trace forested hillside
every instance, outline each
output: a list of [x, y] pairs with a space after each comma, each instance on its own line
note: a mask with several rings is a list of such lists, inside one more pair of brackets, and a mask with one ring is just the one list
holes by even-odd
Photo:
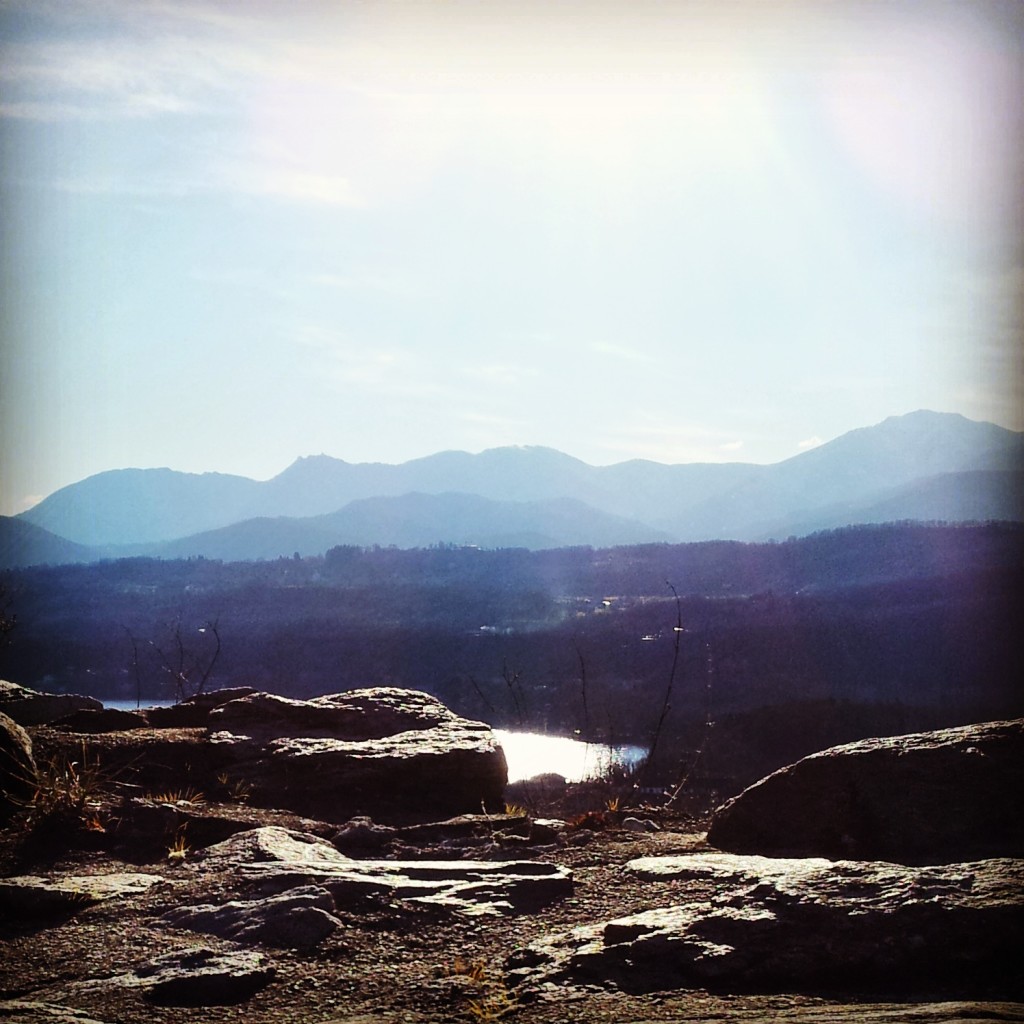
[[2, 665], [3, 676], [40, 689], [79, 691], [110, 699], [174, 697], [176, 672], [187, 692], [209, 670], [208, 687], [248, 684], [287, 695], [304, 696], [375, 683], [428, 689], [465, 714], [503, 724], [642, 741], [650, 729], [670, 676], [676, 637], [681, 641], [670, 722], [680, 732], [755, 709], [826, 702], [888, 708], [903, 726], [1024, 712], [1018, 681], [1024, 674], [1015, 617], [1020, 589], [1024, 528], [1009, 524], [961, 527], [906, 525], [847, 529], [778, 544], [716, 543], [537, 552], [445, 547], [416, 550], [337, 548], [320, 558], [244, 563], [134, 559], [10, 572], [3, 585], [18, 622]]

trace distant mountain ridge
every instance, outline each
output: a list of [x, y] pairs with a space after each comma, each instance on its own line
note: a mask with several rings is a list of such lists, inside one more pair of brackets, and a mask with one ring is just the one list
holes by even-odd
[[[494, 448], [478, 454], [444, 452], [398, 465], [348, 462], [323, 455], [301, 458], [268, 482], [217, 473], [191, 474], [164, 469], [115, 469], [62, 488], [13, 520], [0, 520], [0, 556], [5, 564], [25, 564], [26, 526], [37, 527], [76, 549], [53, 542], [50, 562], [144, 552], [170, 558], [198, 554], [230, 560], [316, 554], [335, 544], [418, 546], [441, 542], [537, 548], [578, 544], [610, 546], [650, 541], [757, 540], [799, 535], [823, 528], [904, 518], [955, 521], [966, 519], [1022, 519], [1024, 434], [955, 414], [919, 411], [859, 429], [772, 466], [740, 463], [667, 465], [639, 459], [599, 468], [547, 447]], [[31, 556], [45, 554], [44, 534], [36, 534]]]

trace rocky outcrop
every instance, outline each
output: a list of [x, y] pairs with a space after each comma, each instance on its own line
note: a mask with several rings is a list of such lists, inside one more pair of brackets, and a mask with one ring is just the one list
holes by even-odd
[[812, 856], [891, 860], [914, 865], [1024, 854], [1024, 819], [1018, 811], [1024, 804], [1024, 719], [856, 742], [816, 753], [766, 777], [715, 811], [708, 842], [721, 850], [783, 856]]
[[[362, 689], [303, 701], [240, 688], [200, 695], [166, 721], [158, 709], [146, 709], [147, 727], [92, 732], [104, 717], [66, 719], [56, 727], [35, 728], [33, 738], [43, 757], [80, 752], [84, 741], [91, 757], [116, 781], [152, 791], [194, 789], [208, 794], [237, 792], [253, 805], [280, 809], [339, 824], [365, 812], [379, 819], [423, 820], [502, 807], [507, 771], [503, 753], [488, 725], [461, 718], [436, 699], [418, 691], [393, 688]], [[68, 731], [76, 723], [83, 723], [87, 731]]]
[[36, 770], [31, 739], [25, 730], [6, 714], [0, 712], [0, 822], [7, 818], [32, 797]]
[[563, 980], [598, 981], [636, 992], [700, 986], [718, 990], [805, 991], [836, 989], [861, 992], [926, 983], [941, 986], [942, 977], [955, 978], [959, 991], [1016, 985], [1015, 967], [1024, 927], [1024, 861], [1005, 859], [923, 868], [877, 863], [696, 854], [682, 857], [644, 858], [630, 862], [625, 870], [653, 883], [674, 884], [673, 903], [539, 942], [512, 958], [512, 974], [532, 986]]
[[253, 687], [230, 687], [197, 694], [171, 706], [145, 708], [143, 712], [149, 724], [156, 728], [193, 728], [207, 725], [210, 712], [232, 700], [248, 696], [257, 692]]
[[38, 692], [11, 682], [0, 681], [0, 711], [22, 726], [32, 726], [50, 723], [80, 710], [90, 709], [97, 711], [102, 710], [103, 704], [95, 698], [74, 694], [52, 694]]
[[253, 801], [340, 823], [360, 813], [434, 816], [501, 807], [507, 772], [504, 756], [488, 725], [460, 718], [432, 696], [420, 692], [395, 688], [371, 688], [300, 701], [259, 693], [228, 702], [210, 713], [211, 742], [220, 762], [252, 791]]

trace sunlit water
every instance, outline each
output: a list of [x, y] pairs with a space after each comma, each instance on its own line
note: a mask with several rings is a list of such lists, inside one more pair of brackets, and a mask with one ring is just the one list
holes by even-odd
[[515, 782], [545, 773], [556, 773], [573, 782], [599, 776], [611, 766], [636, 764], [644, 754], [643, 748], [635, 746], [618, 746], [610, 748], [606, 745], [586, 743], [570, 738], [498, 729], [494, 732], [504, 750], [508, 767], [508, 781]]
[[[542, 774], [555, 773], [573, 782], [599, 776], [613, 765], [634, 765], [643, 757], [643, 748], [636, 746], [616, 746], [610, 748], [606, 745], [586, 743], [575, 739], [520, 731], [495, 729], [495, 735], [504, 751], [508, 767], [508, 782], [515, 782]], [[136, 701], [111, 700], [104, 702], [106, 707], [124, 710], [136, 710]], [[142, 707], [171, 706], [174, 701], [161, 701], [143, 700]]]

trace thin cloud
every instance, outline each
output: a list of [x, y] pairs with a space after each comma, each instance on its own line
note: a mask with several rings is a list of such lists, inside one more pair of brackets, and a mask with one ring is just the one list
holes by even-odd
[[823, 439], [817, 436], [813, 436], [797, 443], [797, 448], [802, 451], [812, 449], [819, 446], [824, 443]]
[[634, 348], [605, 342], [598, 342], [591, 345], [592, 350], [597, 353], [610, 356], [631, 362], [652, 363], [657, 361], [646, 353]]

